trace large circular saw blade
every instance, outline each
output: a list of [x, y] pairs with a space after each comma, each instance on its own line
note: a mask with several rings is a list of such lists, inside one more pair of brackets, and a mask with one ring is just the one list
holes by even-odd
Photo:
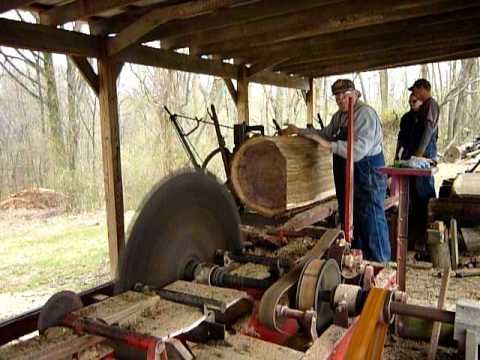
[[196, 171], [190, 170], [178, 173], [157, 184], [143, 202], [130, 229], [126, 248], [120, 263], [116, 287], [117, 293], [131, 289], [137, 282], [153, 286], [162, 287], [183, 277], [185, 266], [193, 259], [212, 263], [216, 249], [237, 250], [241, 247], [238, 210], [231, 195], [224, 186], [218, 183], [214, 176]]

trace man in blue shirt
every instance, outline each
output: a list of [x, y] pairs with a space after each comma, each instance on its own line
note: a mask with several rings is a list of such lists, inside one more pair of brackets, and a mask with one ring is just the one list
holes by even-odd
[[308, 138], [316, 142], [333, 153], [333, 170], [340, 218], [343, 222], [345, 191], [344, 187], [347, 150], [346, 132], [347, 122], [348, 99], [352, 98], [354, 109], [353, 117], [354, 135], [353, 153], [354, 161], [354, 217], [353, 221], [354, 231], [353, 247], [361, 249], [365, 258], [371, 260], [385, 262], [390, 260], [391, 253], [386, 220], [384, 210], [384, 203], [386, 192], [386, 177], [376, 170], [384, 165], [383, 142], [383, 132], [379, 118], [374, 109], [359, 100], [361, 94], [356, 90], [353, 82], [348, 79], [339, 79], [332, 86], [332, 92], [335, 97], [339, 110], [334, 114], [329, 124], [323, 130], [307, 129], [299, 129], [291, 124], [285, 131], [285, 134], [297, 134]]

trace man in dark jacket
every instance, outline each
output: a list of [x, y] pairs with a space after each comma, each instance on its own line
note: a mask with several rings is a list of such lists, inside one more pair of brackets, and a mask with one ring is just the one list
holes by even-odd
[[[426, 79], [419, 79], [408, 89], [412, 92], [411, 97], [416, 99], [422, 103], [416, 112], [413, 114], [416, 119], [409, 122], [406, 130], [407, 138], [404, 150], [405, 155], [402, 154], [402, 159], [408, 159], [412, 156], [422, 157], [433, 160], [437, 159], [437, 146], [439, 111], [439, 107], [437, 103], [431, 96], [431, 85]], [[426, 231], [428, 220], [428, 203], [430, 198], [435, 198], [435, 192], [434, 179], [431, 175], [424, 177], [412, 177], [410, 184], [410, 191], [409, 242], [417, 252], [417, 258], [423, 258], [426, 254]], [[403, 136], [401, 128], [398, 141], [406, 141], [399, 139]]]

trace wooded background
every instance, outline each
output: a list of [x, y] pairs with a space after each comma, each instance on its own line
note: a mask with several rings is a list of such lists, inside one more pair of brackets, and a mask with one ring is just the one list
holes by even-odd
[[[51, 54], [5, 48], [0, 48], [0, 201], [10, 194], [31, 187], [49, 188], [68, 195], [69, 211], [87, 211], [104, 207], [104, 200], [98, 100], [68, 58]], [[125, 209], [135, 209], [144, 195], [156, 181], [176, 169], [190, 164], [163, 107], [167, 105], [173, 112], [204, 118], [210, 104], [215, 104], [221, 123], [231, 127], [236, 121], [236, 110], [222, 79], [205, 76], [126, 64], [119, 78], [119, 103], [122, 167]], [[439, 147], [440, 153], [449, 143], [460, 143], [478, 134], [480, 126], [480, 62], [478, 58], [362, 73], [348, 74], [342, 77], [352, 78], [363, 95], [363, 100], [374, 107], [381, 116], [384, 128], [384, 143], [388, 162], [392, 162], [400, 118], [408, 109], [408, 88], [417, 77], [428, 78], [432, 84], [432, 92], [441, 108]], [[281, 124], [293, 123], [304, 127], [306, 123], [306, 108], [300, 91], [252, 84], [250, 92], [250, 124], [263, 124], [268, 134], [274, 134], [273, 117]], [[316, 78], [316, 109], [326, 124], [337, 108], [329, 88], [337, 77]], [[203, 159], [217, 145], [213, 126], [203, 124], [190, 138]], [[222, 128], [228, 147], [233, 148], [233, 129]], [[209, 169], [222, 177], [222, 169], [219, 157]], [[193, 123], [181, 120], [186, 129], [191, 128]]]

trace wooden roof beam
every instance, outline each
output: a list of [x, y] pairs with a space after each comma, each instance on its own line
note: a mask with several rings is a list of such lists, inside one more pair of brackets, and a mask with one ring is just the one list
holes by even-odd
[[[411, 49], [428, 48], [437, 46], [447, 46], [453, 43], [462, 43], [476, 41], [480, 36], [478, 33], [472, 30], [478, 25], [478, 20], [473, 20], [470, 22], [464, 22], [457, 27], [456, 32], [451, 31], [450, 27], [440, 26], [431, 27], [432, 32], [425, 33], [424, 36], [417, 39], [413, 42], [409, 42], [410, 33], [408, 32], [393, 34], [386, 34], [377, 37], [373, 36], [364, 38], [358, 41], [339, 41], [329, 44], [324, 44], [322, 51], [306, 52], [299, 51], [295, 53], [299, 56], [294, 60], [278, 65], [272, 69], [276, 71], [288, 72], [296, 72], [297, 68], [307, 67], [313, 63], [317, 63], [320, 61], [327, 62], [327, 61], [339, 63], [343, 62], [348, 58], [356, 57], [360, 59], [364, 56], [373, 53], [389, 53]], [[370, 45], [375, 42], [375, 46]]]
[[53, 27], [38, 24], [34, 24], [4, 19], [0, 19], [0, 45], [3, 46], [56, 53], [70, 55], [76, 55], [86, 57], [97, 57], [100, 53], [100, 42], [98, 37], [61, 29], [51, 28]]
[[108, 10], [127, 6], [139, 1], [140, 0], [100, 0], [102, 1], [94, 0], [77, 0], [62, 6], [58, 6], [54, 7], [49, 10], [40, 12], [41, 23], [48, 25], [61, 25], [65, 23], [90, 17]]
[[190, 1], [190, 2], [152, 10], [124, 29], [113, 38], [109, 39], [107, 47], [109, 55], [114, 55], [130, 46], [135, 44], [159, 25], [166, 23], [175, 19], [191, 17], [202, 13], [214, 11], [223, 7], [227, 7], [241, 1], [237, 0], [212, 0], [210, 1]]
[[203, 31], [210, 30], [216, 33], [222, 29], [271, 18], [286, 19], [285, 15], [291, 16], [294, 13], [329, 4], [339, 3], [345, 0], [306, 0], [302, 1], [280, 0], [263, 0], [233, 8], [222, 9], [216, 13], [208, 14], [190, 19], [176, 21], [159, 27], [148, 36], [149, 40], [164, 40], [166, 46], [175, 47], [180, 47], [187, 46], [199, 31]]
[[34, 2], [33, 0], [0, 0], [0, 14], [8, 11], [20, 8], [25, 7]]
[[[119, 53], [116, 59], [122, 61], [150, 66], [154, 66], [169, 69], [210, 75], [232, 79], [238, 79], [239, 65], [230, 64], [219, 60], [204, 59], [188, 55], [180, 54], [165, 50], [145, 46], [137, 45], [123, 52]], [[299, 89], [309, 89], [308, 84], [308, 80], [302, 77], [290, 76], [279, 73], [267, 72], [263, 71], [252, 76], [248, 81], [264, 84]]]
[[[478, 8], [479, 2], [472, 1], [435, 0], [431, 1], [423, 0], [410, 0], [374, 1], [368, 6], [361, 2], [350, 0], [336, 5], [313, 8], [308, 11], [290, 15], [286, 18], [273, 18], [263, 21], [250, 23], [239, 26], [226, 28], [217, 32], [211, 31], [199, 32], [187, 39], [190, 45], [199, 48], [202, 54], [220, 54], [231, 53], [247, 46], [263, 46], [267, 48], [283, 41], [296, 40], [332, 33], [344, 31], [405, 20], [431, 16], [465, 9]], [[172, 48], [183, 43], [183, 39], [176, 44], [169, 44]]]
[[[233, 50], [233, 44], [218, 49], [224, 56], [243, 57], [250, 61], [258, 61], [258, 59], [267, 59], [283, 55], [294, 54], [296, 59], [290, 62], [297, 62], [299, 58], [308, 63], [309, 58], [324, 56], [328, 54], [335, 54], [338, 50], [351, 52], [363, 44], [369, 48], [375, 47], [379, 48], [393, 46], [395, 42], [411, 42], [412, 37], [421, 39], [436, 39], [440, 36], [436, 32], [445, 33], [449, 35], [459, 32], [477, 32], [479, 14], [471, 11], [462, 11], [453, 16], [449, 14], [399, 21], [387, 24], [375, 25], [333, 34], [326, 34], [308, 38], [301, 41], [293, 40], [271, 45], [245, 46], [237, 50]], [[422, 34], [421, 38], [417, 34]]]
[[423, 56], [420, 57], [418, 49], [407, 52], [399, 53], [398, 51], [394, 54], [384, 54], [378, 53], [361, 60], [355, 59], [349, 59], [349, 61], [344, 63], [328, 63], [318, 64], [309, 70], [305, 69], [300, 72], [303, 76], [319, 77], [343, 74], [352, 72], [376, 70], [380, 69], [434, 62], [454, 60], [459, 59], [480, 56], [480, 41], [468, 45], [458, 45], [452, 44], [449, 46], [443, 46], [439, 48], [435, 48], [426, 49], [426, 53], [422, 47]]

